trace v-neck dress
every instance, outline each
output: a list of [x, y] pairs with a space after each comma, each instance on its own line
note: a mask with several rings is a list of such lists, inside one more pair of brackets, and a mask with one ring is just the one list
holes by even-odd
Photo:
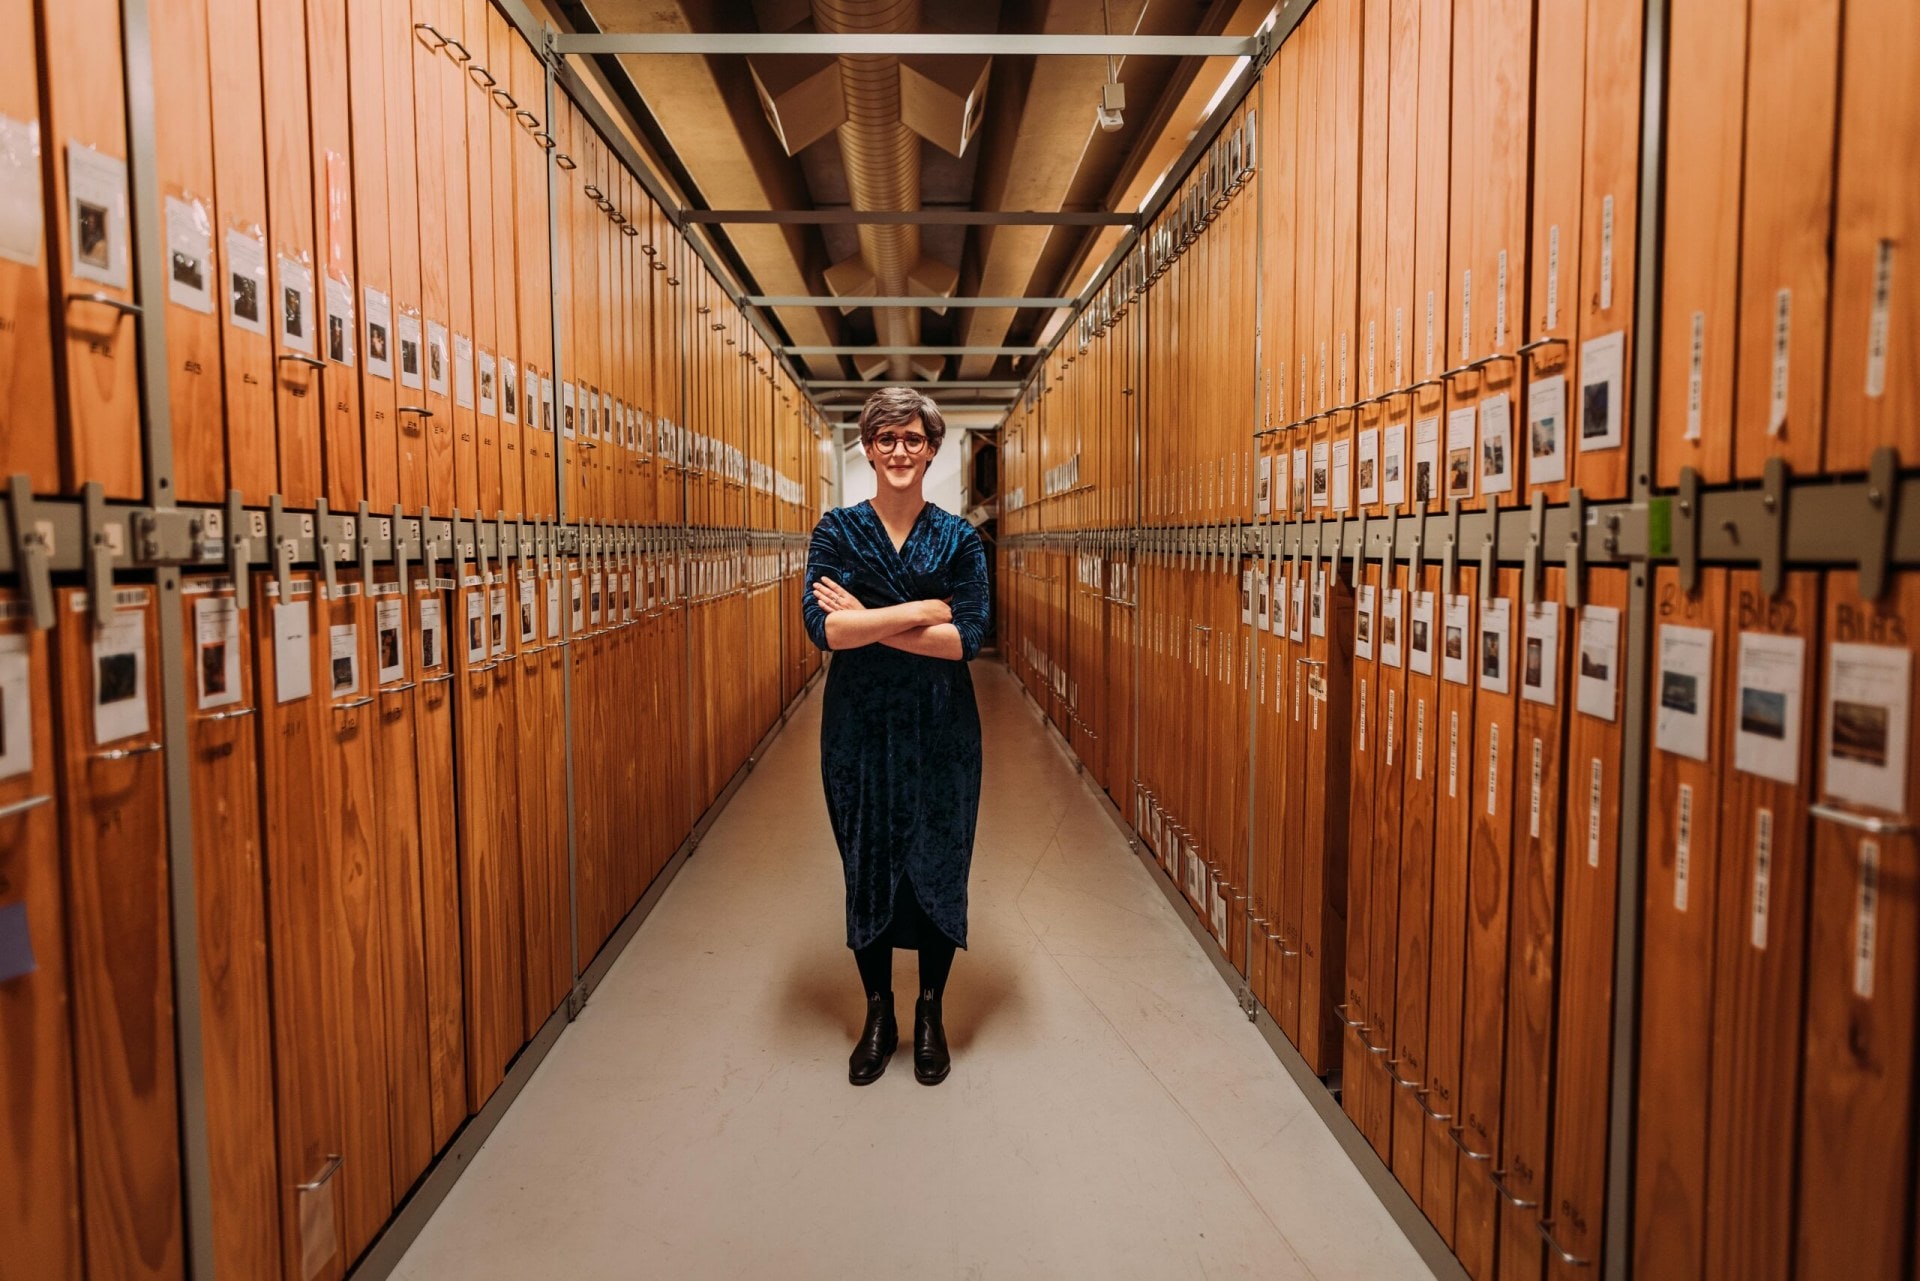
[[929, 922], [958, 947], [967, 944], [967, 889], [980, 792], [983, 741], [969, 665], [989, 628], [990, 600], [985, 550], [969, 522], [927, 501], [898, 550], [871, 504], [866, 502], [827, 511], [812, 533], [801, 606], [808, 635], [817, 648], [827, 650], [826, 611], [814, 598], [813, 585], [825, 575], [872, 609], [917, 600], [951, 598], [953, 621], [962, 638], [962, 660], [927, 657], [877, 643], [835, 652], [825, 680], [821, 731], [821, 769], [829, 814], [845, 870], [848, 946], [856, 950], [892, 935], [896, 905], [907, 882]]

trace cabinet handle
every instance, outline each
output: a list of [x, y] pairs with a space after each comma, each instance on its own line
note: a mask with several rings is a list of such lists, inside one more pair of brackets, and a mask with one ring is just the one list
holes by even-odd
[[457, 50], [458, 52], [450, 55], [457, 61], [463, 63], [469, 62], [473, 56], [463, 43], [452, 37], [443, 37], [444, 47]]
[[447, 40], [431, 24], [423, 22], [413, 24], [417, 39], [421, 39], [422, 44], [428, 43], [421, 35], [422, 31], [437, 42], [429, 46], [431, 51], [437, 51], [445, 47]]
[[52, 799], [51, 794], [38, 794], [0, 807], [0, 820], [15, 817], [49, 803]]
[[[484, 66], [470, 65], [467, 69], [469, 76], [485, 90], [491, 90], [495, 88], [498, 82], [488, 71]], [[481, 82], [484, 77], [484, 83]]]
[[337, 712], [354, 709], [367, 705], [375, 701], [374, 695], [368, 695], [342, 703], [333, 704], [333, 710]]
[[201, 722], [216, 722], [237, 719], [255, 714], [257, 708], [250, 706], [230, 709], [205, 715], [198, 718]]
[[412, 405], [402, 405], [397, 407], [396, 412], [403, 415], [415, 415], [425, 418], [431, 418], [435, 416], [434, 411], [428, 407]]
[[1488, 1177], [1496, 1191], [1508, 1204], [1517, 1209], [1525, 1210], [1538, 1209], [1539, 1202], [1522, 1198], [1513, 1193], [1503, 1181], [1506, 1171], [1488, 1170]]
[[1573, 1267], [1590, 1267], [1593, 1261], [1572, 1254], [1561, 1245], [1552, 1234], [1553, 1221], [1544, 1219], [1537, 1222], [1537, 1228], [1550, 1249], [1566, 1264]]
[[326, 1162], [321, 1171], [312, 1181], [295, 1184], [296, 1191], [316, 1191], [326, 1184], [339, 1169], [342, 1163], [342, 1157], [338, 1154], [329, 1154]]
[[1810, 805], [1809, 812], [1812, 817], [1875, 835], [1897, 835], [1910, 833], [1915, 830], [1914, 825], [1903, 820], [1893, 820], [1860, 814], [1824, 803]]
[[96, 303], [110, 307], [124, 314], [137, 316], [143, 314], [143, 307], [139, 304], [102, 292], [68, 294], [67, 303], [82, 302]]
[[509, 92], [503, 89], [494, 88], [491, 95], [497, 104], [504, 110], [518, 114], [517, 110], [518, 106], [517, 101]]
[[1397, 1087], [1417, 1093], [1424, 1088], [1421, 1082], [1407, 1080], [1399, 1077], [1397, 1071], [1399, 1060], [1389, 1058], [1386, 1063], [1390, 1078]]
[[1460, 1126], [1448, 1125], [1447, 1130], [1449, 1137], [1464, 1155], [1471, 1160], [1481, 1162], [1492, 1160], [1492, 1153], [1480, 1153], [1468, 1147], [1461, 1137], [1464, 1132], [1464, 1127]]
[[116, 761], [154, 753], [162, 750], [163, 744], [157, 740], [129, 748], [110, 749], [92, 753], [90, 758], [95, 760]]
[[540, 118], [527, 109], [516, 107], [514, 111], [515, 118], [526, 128], [531, 131], [537, 130], [540, 123]]
[[401, 693], [417, 688], [417, 682], [407, 681], [402, 683], [380, 687], [379, 693], [383, 696]]
[[420, 684], [425, 685], [436, 685], [450, 682], [453, 678], [451, 673], [444, 673], [439, 675], [430, 677], [423, 678]]
[[288, 353], [280, 355], [277, 359], [282, 362], [290, 362], [297, 363], [316, 370], [325, 370], [325, 362], [317, 358], [298, 353]]

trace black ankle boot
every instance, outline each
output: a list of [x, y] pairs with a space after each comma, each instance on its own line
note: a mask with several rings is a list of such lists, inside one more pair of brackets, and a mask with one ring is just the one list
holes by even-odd
[[880, 993], [868, 992], [867, 997], [867, 1015], [865, 1025], [849, 1060], [849, 1081], [856, 1086], [870, 1084], [883, 1074], [890, 1056], [897, 1048], [898, 1036], [892, 992]]
[[916, 1002], [915, 1042], [914, 1051], [916, 1080], [925, 1085], [936, 1085], [945, 1079], [950, 1069], [950, 1057], [943, 1025], [941, 997], [922, 995]]

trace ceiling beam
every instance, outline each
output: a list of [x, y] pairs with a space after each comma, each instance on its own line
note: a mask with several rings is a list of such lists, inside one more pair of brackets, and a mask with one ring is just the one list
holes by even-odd
[[1096, 211], [985, 210], [934, 208], [911, 211], [863, 211], [846, 208], [828, 208], [807, 210], [689, 209], [682, 216], [687, 223], [738, 225], [770, 224], [837, 225], [996, 226], [1000, 225], [1134, 227], [1139, 225], [1138, 214]]
[[927, 55], [1159, 57], [1235, 57], [1257, 53], [1257, 40], [1247, 37], [944, 33], [854, 34], [802, 32], [763, 33], [612, 32], [597, 34], [559, 34], [552, 41], [553, 50], [564, 56], [628, 55], [806, 55], [836, 57], [846, 55], [910, 56]]
[[961, 346], [883, 345], [833, 345], [829, 346], [788, 346], [780, 349], [791, 355], [851, 355], [874, 354], [929, 355], [945, 356], [981, 354], [1016, 356], [1029, 356], [1038, 354], [1044, 349], [1034, 346], [965, 347]]
[[750, 295], [739, 299], [742, 305], [754, 307], [889, 307], [910, 306], [936, 308], [975, 308], [979, 307], [1057, 309], [1075, 306], [1079, 300], [1073, 297], [1000, 298], [977, 297], [846, 295], [817, 295], [795, 296]]
[[984, 389], [1017, 390], [1025, 386], [1024, 380], [941, 380], [935, 383], [901, 380], [823, 380], [815, 379], [806, 381], [805, 385], [810, 389], [855, 389], [868, 390], [893, 386], [908, 386], [918, 388], [937, 386], [944, 389], [964, 388], [969, 389]]

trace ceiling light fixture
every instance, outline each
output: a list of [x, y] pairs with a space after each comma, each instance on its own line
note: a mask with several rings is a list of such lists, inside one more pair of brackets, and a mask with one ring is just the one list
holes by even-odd
[[[1107, 57], [1108, 77], [1102, 88], [1101, 99], [1096, 108], [1096, 122], [1102, 131], [1112, 133], [1122, 128], [1125, 103], [1124, 86], [1118, 81], [1114, 57], [1110, 53]], [[1108, 37], [1112, 36], [1108, 0], [1102, 0], [1103, 30]]]

